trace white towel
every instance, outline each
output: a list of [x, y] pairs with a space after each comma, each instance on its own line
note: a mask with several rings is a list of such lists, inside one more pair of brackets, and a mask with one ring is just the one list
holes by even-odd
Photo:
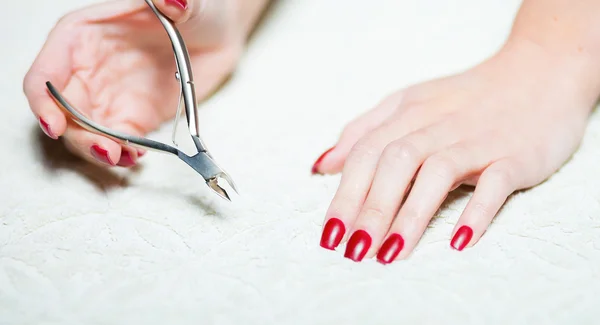
[[[410, 84], [461, 71], [490, 56], [505, 40], [520, 2], [515, 0], [457, 1], [383, 0], [379, 1], [287, 0], [275, 6], [245, 55], [233, 80], [201, 109], [202, 135], [215, 156], [242, 190], [230, 204], [213, 195], [193, 171], [173, 157], [149, 152], [138, 171], [103, 171], [74, 159], [58, 144], [42, 135], [21, 91], [22, 78], [56, 20], [65, 13], [95, 1], [59, 0], [6, 1], [1, 11], [0, 146], [0, 324], [259, 324], [597, 324], [600, 286], [600, 120], [594, 114], [580, 150], [569, 163], [546, 183], [512, 197], [478, 245], [459, 253], [449, 248], [450, 233], [470, 194], [459, 192], [441, 211], [409, 260], [383, 266], [370, 259], [357, 264], [342, 257], [343, 247], [333, 253], [318, 246], [325, 211], [339, 182], [339, 176], [312, 177], [309, 168], [318, 155], [335, 141], [345, 123], [372, 106], [390, 92]], [[170, 123], [150, 137], [169, 142], [171, 132]]]

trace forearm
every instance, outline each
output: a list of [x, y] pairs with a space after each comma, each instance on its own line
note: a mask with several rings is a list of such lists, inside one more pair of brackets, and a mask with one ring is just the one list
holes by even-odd
[[529, 43], [531, 47], [536, 47], [543, 56], [548, 69], [557, 68], [560, 73], [566, 72], [556, 78], [571, 78], [589, 98], [600, 94], [600, 19], [600, 1], [596, 0], [524, 0], [515, 20], [513, 27], [507, 43], [508, 48], [515, 43]]
[[511, 34], [511, 38], [526, 38], [553, 52], [574, 54], [583, 53], [599, 58], [600, 53], [600, 12], [600, 1], [596, 0], [524, 0], [515, 21]]

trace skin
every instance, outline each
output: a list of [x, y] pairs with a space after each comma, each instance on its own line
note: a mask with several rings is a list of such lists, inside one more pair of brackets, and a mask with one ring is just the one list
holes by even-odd
[[[474, 230], [467, 248], [477, 243], [509, 195], [515, 191], [537, 185], [556, 172], [577, 149], [600, 90], [600, 23], [596, 18], [600, 12], [600, 2], [593, 0], [524, 0], [506, 44], [493, 56], [465, 72], [399, 90], [347, 125], [335, 147], [315, 165], [317, 173], [328, 174], [342, 173], [341, 182], [325, 218], [325, 223], [331, 218], [341, 219], [345, 226], [344, 242], [357, 230], [365, 230], [373, 240], [365, 257], [375, 256], [384, 240], [392, 234], [401, 234], [405, 246], [396, 259], [407, 258], [416, 246], [431, 219], [450, 191], [461, 185], [475, 186], [474, 193], [451, 234], [465, 224]], [[112, 161], [119, 161], [126, 149], [138, 158], [138, 153], [100, 136], [89, 133], [68, 121], [45, 91], [44, 83], [49, 79], [78, 107], [102, 124], [131, 134], [144, 135], [172, 118], [178, 97], [172, 54], [164, 31], [142, 1], [117, 0], [93, 6], [69, 14], [57, 24], [24, 80], [24, 90], [35, 116], [44, 120], [72, 152], [93, 163], [100, 164], [89, 151], [94, 143], [106, 149]], [[234, 69], [248, 35], [268, 0], [190, 1], [186, 10], [161, 0], [155, 0], [157, 8], [177, 22], [186, 39], [196, 73], [198, 97], [203, 99], [216, 89]]]
[[[176, 69], [170, 42], [165, 31], [144, 1], [114, 0], [91, 6], [71, 13], [62, 18], [51, 32], [44, 46], [24, 79], [24, 90], [34, 115], [47, 123], [52, 135], [61, 139], [69, 150], [91, 163], [106, 166], [104, 162], [95, 159], [91, 152], [92, 144], [108, 151], [109, 160], [116, 163], [121, 159], [126, 149], [135, 162], [140, 153], [132, 148], [122, 147], [111, 139], [88, 132], [67, 119], [47, 92], [45, 82], [49, 80], [76, 106], [95, 121], [110, 128], [134, 135], [144, 135], [156, 129], [164, 122], [173, 118], [177, 107], [179, 91], [175, 75]], [[188, 47], [196, 79], [196, 89], [199, 100], [206, 99], [232, 72], [241, 54], [248, 34], [266, 1], [262, 0], [244, 1], [233, 0], [221, 1], [189, 1], [185, 10], [169, 1], [155, 0], [156, 7], [177, 23]]]
[[326, 214], [325, 223], [331, 218], [343, 220], [346, 230], [342, 243], [356, 230], [365, 230], [373, 240], [365, 258], [374, 257], [385, 239], [394, 234], [400, 234], [404, 240], [404, 247], [395, 259], [407, 258], [419, 242], [428, 224], [450, 191], [463, 184], [475, 186], [475, 191], [454, 228], [451, 238], [461, 226], [468, 225], [474, 232], [467, 248], [477, 243], [509, 195], [515, 191], [538, 185], [558, 170], [576, 150], [582, 138], [588, 118], [600, 92], [599, 41], [600, 24], [593, 16], [600, 13], [600, 5], [597, 1], [532, 0], [523, 2], [510, 36], [503, 48], [494, 56], [463, 73], [412, 86], [391, 95], [379, 105], [353, 121], [346, 127], [334, 149], [327, 154], [319, 164], [319, 173], [342, 173], [341, 182]]

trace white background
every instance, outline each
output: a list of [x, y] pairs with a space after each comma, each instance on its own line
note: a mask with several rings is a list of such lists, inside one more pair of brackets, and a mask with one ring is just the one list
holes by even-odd
[[[397, 88], [467, 69], [493, 53], [505, 39], [519, 4], [518, 0], [458, 1], [383, 0], [379, 1], [288, 0], [277, 4], [247, 52], [233, 80], [202, 109], [202, 134], [213, 153], [241, 187], [243, 195], [229, 204], [213, 196], [195, 173], [171, 156], [149, 153], [138, 171], [103, 172], [67, 155], [60, 145], [43, 137], [21, 91], [22, 79], [54, 23], [64, 14], [94, 1], [67, 0], [4, 1], [0, 13], [0, 95], [2, 106], [0, 113], [0, 324], [381, 324], [593, 324], [600, 315], [600, 214], [599, 121], [594, 115], [580, 151], [555, 177], [538, 187], [513, 197], [476, 248], [457, 253], [449, 249], [450, 232], [470, 194], [460, 192], [444, 207], [409, 260], [387, 266], [368, 260], [358, 264], [342, 258], [344, 246], [334, 253], [318, 247], [323, 216], [338, 183], [338, 176], [311, 177], [310, 166], [319, 154], [333, 144], [344, 124]], [[169, 142], [171, 124], [151, 136]]]

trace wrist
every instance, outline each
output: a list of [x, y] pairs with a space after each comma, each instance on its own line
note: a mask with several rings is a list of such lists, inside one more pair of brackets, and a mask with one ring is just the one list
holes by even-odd
[[[536, 82], [546, 84], [555, 91], [572, 91], [570, 95], [585, 99], [588, 104], [593, 107], [600, 93], [600, 44], [598, 40], [600, 23], [596, 18], [600, 10], [600, 2], [595, 0], [585, 0], [579, 1], [575, 4], [561, 0], [524, 0], [516, 17], [508, 40], [498, 56], [508, 58], [512, 56], [514, 61], [523, 61], [521, 68], [523, 72], [519, 74], [520, 78], [533, 78]], [[529, 76], [523, 75], [535, 71], [535, 75]]]
[[588, 107], [590, 111], [595, 104], [600, 94], [600, 60], [595, 60], [592, 54], [581, 47], [574, 48], [570, 45], [550, 42], [542, 42], [538, 40], [518, 35], [513, 35], [509, 39], [495, 56], [495, 59], [502, 61], [504, 66], [512, 67], [518, 78], [531, 78], [534, 82], [547, 83], [550, 91], [561, 91], [571, 98], [576, 99], [581, 106]]

